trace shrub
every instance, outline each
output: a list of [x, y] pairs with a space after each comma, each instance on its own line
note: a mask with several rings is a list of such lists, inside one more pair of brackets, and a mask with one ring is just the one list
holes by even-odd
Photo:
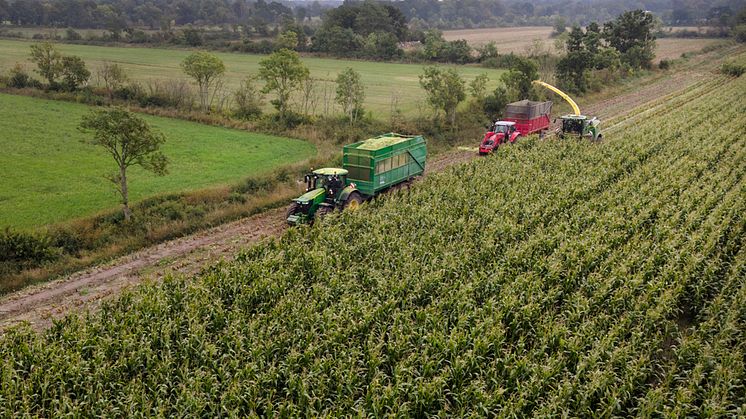
[[746, 72], [746, 65], [737, 64], [732, 62], [723, 63], [720, 69], [721, 73], [731, 76], [735, 77], [739, 77]]
[[746, 24], [741, 24], [743, 25], [738, 25], [734, 27], [732, 31], [733, 35], [738, 42], [746, 42]]
[[7, 228], [0, 233], [0, 262], [9, 262], [21, 265], [30, 265], [37, 266], [43, 262], [55, 259], [60, 253], [52, 246], [48, 237], [38, 236], [16, 231]]
[[5, 83], [6, 83], [8, 87], [17, 88], [24, 88], [29, 87], [33, 84], [33, 80], [28, 74], [20, 63], [16, 63], [14, 67], [9, 70], [8, 75], [5, 79]]
[[660, 61], [658, 65], [659, 69], [664, 70], [668, 70], [671, 66], [671, 62], [668, 60], [664, 59]]
[[239, 88], [234, 94], [234, 99], [236, 104], [236, 108], [233, 113], [236, 118], [248, 120], [254, 119], [262, 115], [263, 97], [260, 91], [256, 86], [254, 77], [247, 77], [241, 84]]
[[66, 39], [69, 41], [77, 41], [82, 39], [82, 35], [73, 29], [69, 27], [66, 31]]

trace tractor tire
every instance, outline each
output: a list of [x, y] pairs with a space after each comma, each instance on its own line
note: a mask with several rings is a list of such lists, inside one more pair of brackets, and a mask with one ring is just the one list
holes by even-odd
[[363, 203], [363, 199], [359, 192], [352, 192], [347, 198], [347, 199], [343, 205], [341, 210], [346, 210], [355, 211]]
[[320, 206], [316, 211], [314, 217], [314, 222], [320, 221], [328, 215], [333, 212], [333, 208], [328, 206]]
[[300, 206], [297, 202], [292, 202], [289, 206], [286, 212], [286, 219], [297, 212]]
[[516, 136], [516, 137], [511, 143], [511, 144], [515, 144], [517, 142], [519, 142], [517, 141], [523, 137], [519, 135], [520, 136]]

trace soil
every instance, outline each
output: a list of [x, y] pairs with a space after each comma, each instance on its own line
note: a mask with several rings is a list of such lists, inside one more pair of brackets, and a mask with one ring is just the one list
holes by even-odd
[[[141, 282], [157, 280], [170, 273], [193, 274], [208, 264], [220, 259], [230, 260], [240, 249], [269, 237], [279, 236], [287, 227], [285, 221], [285, 208], [277, 208], [266, 212], [142, 250], [104, 265], [74, 274], [45, 284], [29, 287], [18, 292], [0, 297], [0, 331], [17, 324], [27, 321], [33, 329], [42, 330], [50, 326], [54, 320], [68, 313], [83, 310], [95, 310], [102, 302]], [[711, 73], [703, 69], [698, 71], [686, 70], [639, 85], [629, 91], [604, 100], [599, 100], [584, 107], [585, 113], [605, 119], [626, 114], [636, 107], [655, 100], [670, 93], [682, 90], [705, 77], [711, 77]], [[477, 152], [459, 149], [433, 157], [428, 163], [428, 172], [438, 172], [452, 165], [462, 163], [477, 157]]]

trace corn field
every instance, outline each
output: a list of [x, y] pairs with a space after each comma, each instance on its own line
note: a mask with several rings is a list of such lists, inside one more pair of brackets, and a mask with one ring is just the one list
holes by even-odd
[[19, 327], [0, 337], [0, 415], [5, 416], [203, 416], [353, 416], [642, 417], [726, 417], [746, 415], [746, 211], [746, 77], [732, 79], [718, 76], [616, 121], [601, 145], [580, 141], [529, 140], [500, 150], [496, 155], [450, 169], [370, 203], [358, 211], [331, 216], [315, 226], [292, 229], [279, 239], [247, 249], [234, 261], [214, 264], [193, 277], [175, 277], [140, 287], [88, 316], [68, 317], [43, 334]]

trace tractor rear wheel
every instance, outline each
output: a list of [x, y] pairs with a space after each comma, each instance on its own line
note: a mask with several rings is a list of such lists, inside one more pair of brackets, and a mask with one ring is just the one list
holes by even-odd
[[329, 214], [333, 212], [333, 208], [329, 206], [320, 206], [316, 211], [314, 217], [314, 221], [320, 221]]
[[347, 210], [354, 211], [363, 203], [363, 199], [359, 192], [352, 192], [347, 198], [347, 199], [343, 205], [342, 210]]

